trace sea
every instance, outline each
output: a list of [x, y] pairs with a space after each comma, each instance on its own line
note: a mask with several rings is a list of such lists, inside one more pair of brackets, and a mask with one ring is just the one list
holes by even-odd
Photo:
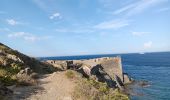
[[139, 86], [137, 85], [131, 86], [131, 89], [137, 94], [131, 95], [130, 94], [130, 99], [133, 100], [170, 100], [170, 52], [154, 52], [152, 53], [138, 53], [120, 54], [112, 54], [94, 55], [90, 55], [74, 56], [70, 56], [52, 57], [42, 57], [38, 59], [43, 60], [72, 60], [89, 59], [103, 57], [110, 57], [121, 56], [122, 60], [122, 63], [124, 72], [128, 73], [129, 76], [138, 81], [147, 81], [149, 85], [145, 87]]

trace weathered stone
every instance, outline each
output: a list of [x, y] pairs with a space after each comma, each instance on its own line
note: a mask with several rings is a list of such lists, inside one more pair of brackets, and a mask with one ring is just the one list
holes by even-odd
[[131, 83], [131, 79], [129, 77], [127, 73], [123, 73], [123, 80], [124, 78], [123, 83], [126, 84]]
[[[71, 60], [73, 61], [60, 60], [50, 61], [52, 60], [45, 61], [48, 62], [54, 66], [58, 65], [62, 66], [63, 62], [64, 64], [64, 66], [68, 69], [76, 70], [76, 71], [80, 72], [83, 76], [87, 77], [94, 78], [95, 75], [95, 80], [102, 82], [106, 82], [108, 86], [114, 88], [116, 86], [116, 82], [117, 80], [117, 85], [118, 83], [120, 87], [121, 82], [123, 84], [129, 82], [130, 82], [130, 80], [128, 76], [123, 74], [122, 66], [121, 62], [121, 58], [119, 57], [105, 57], [101, 58], [92, 59], [82, 60]], [[116, 81], [114, 80], [115, 78], [115, 74], [116, 76]], [[118, 80], [119, 78], [119, 82]]]
[[116, 75], [114, 75], [114, 79], [116, 82], [117, 87], [121, 90], [124, 90], [124, 85], [120, 78]]
[[91, 71], [90, 66], [84, 64], [83, 66], [82, 64], [82, 68], [85, 74], [86, 73], [89, 77], [91, 75]]
[[121, 58], [119, 57], [114, 57], [114, 58], [107, 60], [105, 60], [101, 62], [101, 66], [102, 66], [104, 71], [111, 77], [115, 77], [113, 76], [116, 75], [121, 79], [122, 82], [123, 80], [123, 73], [122, 69]]
[[91, 70], [91, 74], [96, 76], [96, 80], [102, 82], [106, 82], [109, 87], [114, 88], [115, 88], [116, 83], [115, 83], [109, 75], [104, 71], [102, 66], [101, 65], [98, 65], [94, 66]]
[[49, 64], [53, 65], [53, 66], [62, 70], [66, 70], [67, 68], [67, 62], [66, 61], [58, 60], [47, 60], [46, 62]]
[[18, 62], [24, 63], [20, 58], [15, 55], [9, 54], [7, 54], [7, 58], [11, 59]]

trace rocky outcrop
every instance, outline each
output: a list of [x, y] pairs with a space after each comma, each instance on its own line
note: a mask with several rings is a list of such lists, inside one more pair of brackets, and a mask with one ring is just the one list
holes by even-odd
[[[83, 76], [95, 79], [96, 80], [102, 82], [106, 82], [109, 87], [114, 88], [118, 87], [119, 88], [122, 90], [124, 89], [124, 84], [132, 82], [131, 81], [131, 80], [127, 74], [123, 72], [122, 64], [121, 61], [121, 57], [103, 57], [105, 58], [100, 58], [84, 60], [68, 60], [70, 61], [62, 60], [49, 60], [45, 61], [45, 62], [55, 66], [56, 67], [63, 69], [61, 70], [73, 69], [81, 73], [82, 73]], [[62, 67], [63, 66], [65, 67]]]

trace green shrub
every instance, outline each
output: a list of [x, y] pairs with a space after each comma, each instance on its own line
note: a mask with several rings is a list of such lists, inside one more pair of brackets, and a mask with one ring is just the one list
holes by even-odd
[[15, 84], [17, 81], [16, 75], [19, 71], [19, 67], [16, 66], [12, 67], [11, 66], [9, 67], [5, 66], [7, 67], [0, 67], [0, 80], [3, 84], [8, 86], [11, 85]]
[[0, 81], [3, 83], [5, 84], [3, 85], [9, 86], [14, 84], [18, 81], [16, 79], [12, 79], [11, 76], [3, 76], [5, 77], [0, 77]]
[[8, 69], [10, 73], [15, 74], [17, 74], [21, 69], [21, 65], [20, 64], [12, 63], [10, 68]]
[[126, 95], [122, 93], [117, 89], [115, 89], [113, 93], [114, 94], [110, 96], [110, 99], [113, 100], [129, 100], [129, 97]]

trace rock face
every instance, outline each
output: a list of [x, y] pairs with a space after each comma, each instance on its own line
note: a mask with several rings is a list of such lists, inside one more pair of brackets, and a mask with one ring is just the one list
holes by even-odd
[[122, 82], [123, 80], [123, 72], [122, 68], [121, 59], [120, 57], [113, 57], [115, 58], [111, 58], [107, 60], [103, 60], [101, 63], [101, 65], [106, 73], [109, 74], [110, 77], [114, 77], [114, 75], [117, 75], [121, 80]]
[[[103, 57], [105, 58], [100, 58], [84, 60], [73, 60], [69, 61], [61, 60], [48, 60], [44, 62], [46, 62], [57, 67], [62, 68], [62, 70], [71, 69], [77, 70], [77, 71], [81, 73], [86, 77], [93, 78], [97, 80], [98, 81], [102, 82], [106, 82], [109, 87], [113, 88], [118, 87], [122, 90], [123, 90], [124, 86], [124, 84], [132, 82], [127, 74], [124, 74], [121, 61], [121, 57]], [[64, 69], [60, 66], [65, 66]]]

